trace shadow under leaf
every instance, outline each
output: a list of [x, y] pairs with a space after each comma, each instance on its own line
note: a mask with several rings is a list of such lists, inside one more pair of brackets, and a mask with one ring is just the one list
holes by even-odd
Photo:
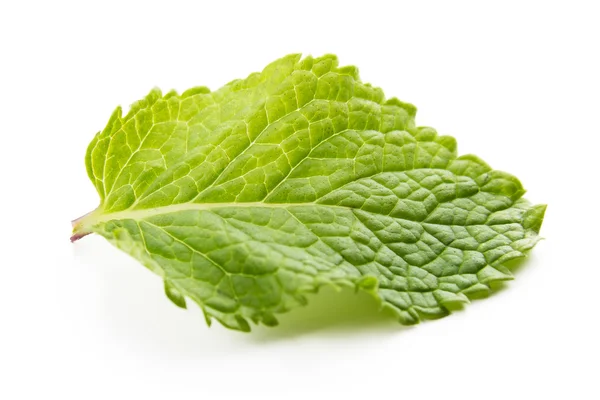
[[320, 336], [358, 334], [363, 334], [367, 332], [399, 332], [410, 328], [400, 324], [393, 312], [387, 309], [381, 310], [377, 300], [367, 293], [349, 288], [344, 288], [337, 290], [331, 287], [322, 287], [318, 293], [307, 295], [308, 302], [307, 306], [294, 309], [287, 313], [278, 315], [279, 325], [273, 328], [261, 326], [255, 327], [249, 336], [251, 340], [262, 341], [270, 341], [280, 339], [286, 339], [318, 332]]

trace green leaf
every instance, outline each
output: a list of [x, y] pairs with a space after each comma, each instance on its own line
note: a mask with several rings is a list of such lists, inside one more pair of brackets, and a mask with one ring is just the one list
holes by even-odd
[[168, 298], [183, 308], [187, 297], [201, 306], [209, 323], [213, 317], [229, 328], [249, 331], [248, 320], [270, 326], [278, 324], [275, 315], [306, 303], [305, 293], [316, 292], [322, 285], [349, 286], [372, 293], [384, 307], [392, 309], [402, 324], [413, 324], [424, 318], [439, 318], [471, 298], [488, 294], [491, 283], [513, 279], [504, 263], [522, 256], [536, 244], [546, 206], [533, 206], [521, 197], [525, 192], [517, 177], [492, 169], [475, 155], [457, 156], [455, 139], [415, 125], [415, 107], [394, 98], [386, 100], [381, 89], [360, 82], [356, 67], [339, 67], [335, 55], [317, 58], [289, 55], [242, 80], [236, 80], [213, 92], [202, 86], [180, 94], [153, 90], [123, 117], [119, 107], [113, 114], [106, 128], [94, 137], [86, 154], [87, 171], [100, 196], [101, 204], [95, 211], [75, 221], [73, 241], [91, 232], [98, 233], [163, 278]]

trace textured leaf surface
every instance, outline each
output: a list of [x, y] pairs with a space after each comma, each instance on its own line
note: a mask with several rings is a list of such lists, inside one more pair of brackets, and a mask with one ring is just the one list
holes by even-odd
[[74, 223], [75, 238], [94, 231], [137, 259], [164, 279], [166, 296], [183, 308], [187, 297], [202, 306], [209, 323], [213, 317], [232, 329], [249, 330], [248, 320], [269, 325], [278, 323], [274, 315], [306, 303], [304, 295], [326, 284], [352, 286], [372, 293], [397, 314], [401, 323], [413, 324], [424, 318], [442, 317], [458, 304], [487, 293], [491, 282], [513, 279], [504, 263], [522, 256], [536, 244], [545, 206], [533, 206], [523, 199], [524, 188], [514, 176], [494, 170], [474, 155], [457, 157], [455, 138], [439, 135], [431, 128], [415, 126], [415, 108], [394, 98], [385, 100], [382, 90], [360, 82], [356, 67], [339, 67], [335, 55], [316, 58], [289, 55], [242, 80], [236, 80], [213, 92], [204, 87], [163, 95], [156, 89], [132, 107], [125, 117], [117, 107], [106, 128], [93, 139], [86, 154], [87, 171], [102, 200], [98, 209]]

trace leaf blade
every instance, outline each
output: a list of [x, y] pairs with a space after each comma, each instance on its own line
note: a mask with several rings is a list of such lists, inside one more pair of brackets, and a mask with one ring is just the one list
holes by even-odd
[[108, 125], [92, 142], [85, 161], [90, 178], [97, 188], [102, 202], [100, 209], [78, 225], [78, 229], [95, 231], [163, 277], [168, 298], [181, 307], [188, 296], [202, 307], [208, 322], [212, 316], [228, 327], [248, 332], [248, 320], [274, 327], [278, 323], [274, 315], [304, 304], [304, 293], [317, 291], [323, 285], [350, 285], [372, 293], [406, 325], [446, 315], [459, 304], [488, 292], [490, 283], [513, 279], [503, 263], [522, 256], [536, 244], [546, 206], [533, 206], [521, 198], [525, 191], [516, 177], [493, 169], [475, 155], [457, 156], [455, 139], [439, 135], [431, 128], [414, 126], [415, 106], [392, 99], [386, 101], [381, 90], [360, 82], [356, 68], [338, 67], [336, 57], [329, 55], [316, 59], [291, 55], [269, 65], [263, 72], [229, 84], [214, 93], [202, 88], [163, 96], [156, 89], [122, 118], [116, 111]]

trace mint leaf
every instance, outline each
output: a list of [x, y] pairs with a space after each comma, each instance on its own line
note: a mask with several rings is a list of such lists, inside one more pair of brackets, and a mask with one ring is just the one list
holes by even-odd
[[181, 308], [188, 298], [200, 305], [209, 323], [213, 317], [229, 328], [249, 331], [248, 320], [270, 326], [278, 324], [275, 315], [307, 302], [304, 295], [324, 285], [349, 285], [372, 293], [405, 324], [416, 324], [420, 319], [442, 317], [457, 305], [488, 293], [493, 282], [513, 279], [504, 263], [522, 256], [536, 244], [546, 206], [533, 206], [521, 197], [525, 192], [517, 177], [493, 169], [473, 154], [457, 157], [455, 139], [415, 125], [415, 107], [394, 98], [385, 100], [382, 90], [361, 82], [355, 67], [339, 67], [335, 55], [317, 58], [289, 55], [242, 80], [236, 80], [213, 92], [202, 86], [180, 94], [153, 90], [123, 117], [118, 107], [105, 129], [94, 137], [85, 156], [88, 173], [101, 198], [98, 209], [74, 222], [74, 240], [95, 231], [163, 278], [167, 296]]

